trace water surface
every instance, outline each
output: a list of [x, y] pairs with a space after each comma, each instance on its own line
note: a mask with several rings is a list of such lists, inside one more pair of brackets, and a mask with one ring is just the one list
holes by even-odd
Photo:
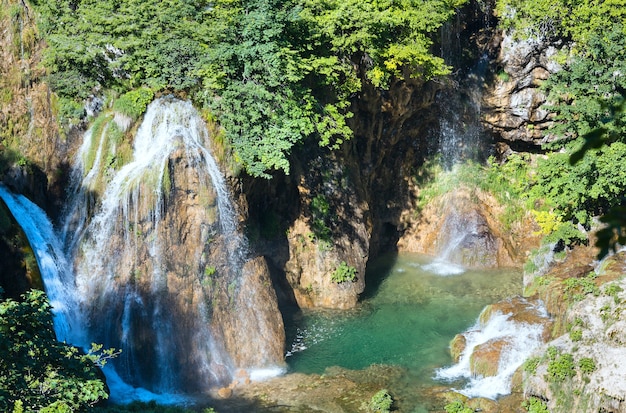
[[287, 360], [291, 372], [314, 373], [322, 374], [327, 367], [338, 366], [350, 369], [363, 369], [373, 364], [386, 364], [404, 367], [410, 380], [423, 385], [435, 384], [433, 377], [436, 368], [451, 364], [448, 348], [450, 340], [456, 335], [474, 324], [481, 310], [487, 305], [522, 292], [522, 275], [520, 271], [507, 269], [487, 270], [467, 270], [461, 273], [441, 271], [440, 262], [433, 266], [433, 258], [415, 254], [403, 254], [385, 256], [371, 265], [366, 276], [369, 287], [357, 309], [349, 311], [303, 311], [288, 324], [288, 333], [291, 345]]

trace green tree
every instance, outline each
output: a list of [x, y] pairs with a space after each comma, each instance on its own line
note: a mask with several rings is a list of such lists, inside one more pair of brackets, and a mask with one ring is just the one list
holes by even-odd
[[52, 321], [49, 303], [43, 291], [32, 290], [24, 295], [22, 301], [7, 299], [0, 301], [0, 410], [5, 411], [22, 408], [26, 412], [67, 412], [82, 411], [109, 397], [102, 374], [98, 369], [97, 364], [101, 365], [116, 354], [110, 350], [103, 352], [101, 346], [95, 346], [89, 354], [83, 354], [75, 347], [56, 341]]
[[450, 71], [443, 61], [431, 53], [431, 37], [465, 0], [356, 1], [270, 0], [167, 0], [35, 0], [40, 19], [40, 31], [49, 46], [44, 60], [53, 89], [64, 98], [83, 99], [103, 88], [113, 88], [120, 94], [146, 85], [155, 92], [162, 90], [184, 91], [217, 114], [236, 159], [253, 175], [267, 177], [276, 169], [289, 173], [289, 153], [306, 139], [316, 139], [323, 147], [336, 148], [353, 135], [348, 123], [351, 102], [366, 81], [385, 90], [393, 79], [407, 76], [426, 80]]

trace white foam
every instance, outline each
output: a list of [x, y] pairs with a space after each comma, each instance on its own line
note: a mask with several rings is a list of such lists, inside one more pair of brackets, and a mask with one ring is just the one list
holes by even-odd
[[252, 369], [247, 369], [246, 371], [251, 381], [264, 381], [276, 377], [280, 376], [286, 373], [286, 368], [278, 366], [273, 367], [262, 368]]
[[[510, 320], [511, 314], [495, 313], [484, 326], [478, 322], [464, 334], [466, 341], [466, 346], [460, 357], [459, 362], [449, 367], [437, 370], [434, 378], [445, 381], [454, 381], [462, 379], [468, 380], [468, 385], [457, 391], [469, 397], [483, 397], [492, 399], [511, 393], [511, 380], [514, 373], [542, 342], [542, 325], [538, 324], [518, 323]], [[506, 340], [507, 343], [501, 352], [496, 376], [485, 377], [473, 375], [470, 370], [470, 358], [476, 346], [486, 343], [491, 340]]]
[[180, 394], [168, 393], [158, 394], [141, 387], [134, 387], [124, 381], [118, 374], [112, 366], [108, 365], [103, 368], [107, 378], [107, 384], [110, 390], [110, 401], [121, 404], [133, 401], [149, 402], [154, 401], [162, 405], [185, 405], [191, 403], [191, 399]]
[[460, 265], [448, 262], [440, 259], [437, 259], [432, 262], [428, 264], [422, 265], [422, 269], [428, 272], [438, 275], [443, 276], [458, 275], [463, 273], [466, 271], [464, 267]]

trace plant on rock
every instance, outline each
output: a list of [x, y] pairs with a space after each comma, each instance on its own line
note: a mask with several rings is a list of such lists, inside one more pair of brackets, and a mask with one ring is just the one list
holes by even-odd
[[382, 389], [374, 394], [370, 400], [366, 405], [364, 402], [363, 407], [369, 413], [390, 413], [393, 403], [393, 399], [386, 389]]
[[348, 281], [352, 282], [356, 280], [357, 271], [355, 267], [349, 265], [343, 260], [336, 269], [331, 276], [331, 280], [336, 283], [348, 282]]

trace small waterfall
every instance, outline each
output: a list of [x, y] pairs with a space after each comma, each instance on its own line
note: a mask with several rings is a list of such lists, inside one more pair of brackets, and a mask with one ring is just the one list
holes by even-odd
[[[458, 392], [470, 397], [483, 397], [493, 399], [511, 393], [511, 380], [514, 373], [533, 352], [543, 344], [543, 336], [545, 324], [550, 318], [542, 305], [532, 305], [524, 300], [518, 306], [531, 315], [528, 320], [517, 320], [511, 312], [505, 311], [496, 311], [490, 314], [486, 314], [488, 307], [481, 314], [477, 322], [463, 334], [465, 341], [465, 347], [460, 356], [458, 363], [446, 368], [438, 369], [435, 378], [439, 380], [453, 382], [459, 380], [465, 380], [469, 383]], [[483, 376], [472, 371], [472, 365], [477, 349], [482, 348], [492, 352], [498, 364], [496, 374]]]
[[75, 291], [73, 287], [73, 276], [71, 266], [66, 258], [61, 244], [50, 221], [44, 211], [25, 197], [21, 195], [15, 195], [0, 184], [0, 197], [5, 202], [18, 223], [24, 231], [35, 254], [45, 287], [47, 295], [51, 303], [56, 335], [59, 341], [82, 345], [82, 330]]
[[[464, 162], [479, 160], [483, 155], [485, 143], [482, 136], [483, 130], [480, 121], [480, 105], [482, 81], [488, 58], [484, 55], [462, 82], [455, 81], [445, 90], [441, 91], [437, 99], [440, 110], [440, 119], [437, 139], [438, 143], [437, 153], [445, 173], [450, 175], [452, 182], [457, 181], [459, 170]], [[460, 264], [465, 264], [461, 258], [465, 247], [479, 231], [473, 217], [463, 216], [468, 211], [465, 204], [455, 205], [458, 199], [465, 199], [454, 195], [458, 189], [454, 189], [446, 201], [446, 214], [441, 214], [446, 218], [441, 227], [438, 239], [438, 254], [436, 259], [427, 270], [442, 275], [452, 275], [461, 273], [465, 270]]]

